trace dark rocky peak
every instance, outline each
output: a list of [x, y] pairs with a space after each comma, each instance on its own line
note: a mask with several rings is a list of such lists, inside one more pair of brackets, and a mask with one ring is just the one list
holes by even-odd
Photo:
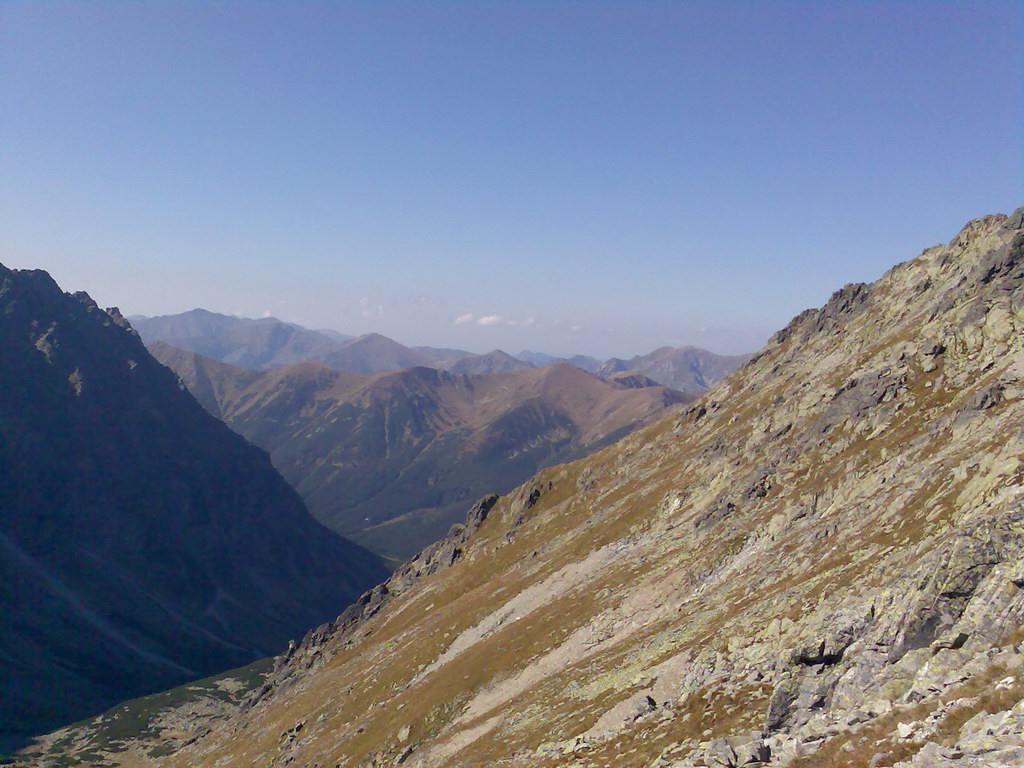
[[128, 320], [125, 318], [117, 307], [109, 307], [104, 310], [111, 318], [117, 326], [136, 336], [137, 336], [137, 332], [133, 328]]

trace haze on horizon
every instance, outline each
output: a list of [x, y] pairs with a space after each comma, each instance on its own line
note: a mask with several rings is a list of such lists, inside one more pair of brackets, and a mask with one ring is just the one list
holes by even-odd
[[800, 310], [823, 303], [838, 284], [877, 278], [886, 268], [952, 236], [969, 217], [1012, 210], [1024, 201], [1022, 5], [1012, 2], [449, 3], [15, 2], [0, 4], [0, 175], [0, 261], [10, 267], [47, 269], [65, 290], [86, 290], [102, 305], [151, 316], [201, 307], [226, 314], [263, 315], [355, 335], [376, 330], [407, 344], [628, 357], [664, 345], [691, 344], [724, 353], [750, 352]]

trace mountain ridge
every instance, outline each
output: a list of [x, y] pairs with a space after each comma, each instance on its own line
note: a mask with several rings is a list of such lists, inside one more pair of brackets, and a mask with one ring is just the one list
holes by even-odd
[[706, 390], [749, 357], [720, 355], [695, 347], [664, 347], [628, 360], [613, 358], [603, 361], [582, 354], [566, 358], [525, 351], [515, 357], [499, 349], [480, 354], [457, 349], [420, 346], [408, 347], [380, 333], [372, 332], [355, 337], [331, 331], [314, 331], [273, 318], [250, 319], [213, 313], [203, 309], [195, 309], [181, 314], [156, 317], [134, 316], [130, 319], [147, 344], [161, 342], [239, 367], [262, 370], [305, 361], [323, 362], [340, 371], [355, 373], [372, 373], [415, 367], [431, 367], [471, 374], [498, 373], [525, 367], [540, 367], [563, 361], [602, 377], [628, 370], [634, 370], [670, 388], [691, 392]]

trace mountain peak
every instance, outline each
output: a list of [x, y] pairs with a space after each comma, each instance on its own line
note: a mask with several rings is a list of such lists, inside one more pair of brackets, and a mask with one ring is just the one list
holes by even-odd
[[532, 368], [531, 364], [518, 359], [499, 349], [495, 349], [487, 353], [480, 355], [468, 355], [447, 366], [453, 372], [478, 375], [499, 373], [516, 370]]
[[398, 342], [382, 334], [375, 332], [369, 332], [356, 337], [349, 342], [350, 344], [361, 343], [382, 343], [398, 345]]

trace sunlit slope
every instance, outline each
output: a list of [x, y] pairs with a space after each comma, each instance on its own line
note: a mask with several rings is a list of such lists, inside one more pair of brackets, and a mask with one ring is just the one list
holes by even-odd
[[871, 285], [847, 285], [821, 309], [804, 312], [719, 388], [684, 411], [575, 464], [553, 467], [474, 517], [468, 529], [407, 568], [333, 625], [314, 633], [278, 665], [271, 688], [219, 730], [168, 759], [171, 766], [675, 766], [760, 764], [831, 765], [1024, 765], [1021, 707], [1024, 656], [1015, 649], [1024, 615], [1022, 419], [1024, 415], [1024, 237], [1020, 212], [971, 221], [949, 245], [932, 247]]

